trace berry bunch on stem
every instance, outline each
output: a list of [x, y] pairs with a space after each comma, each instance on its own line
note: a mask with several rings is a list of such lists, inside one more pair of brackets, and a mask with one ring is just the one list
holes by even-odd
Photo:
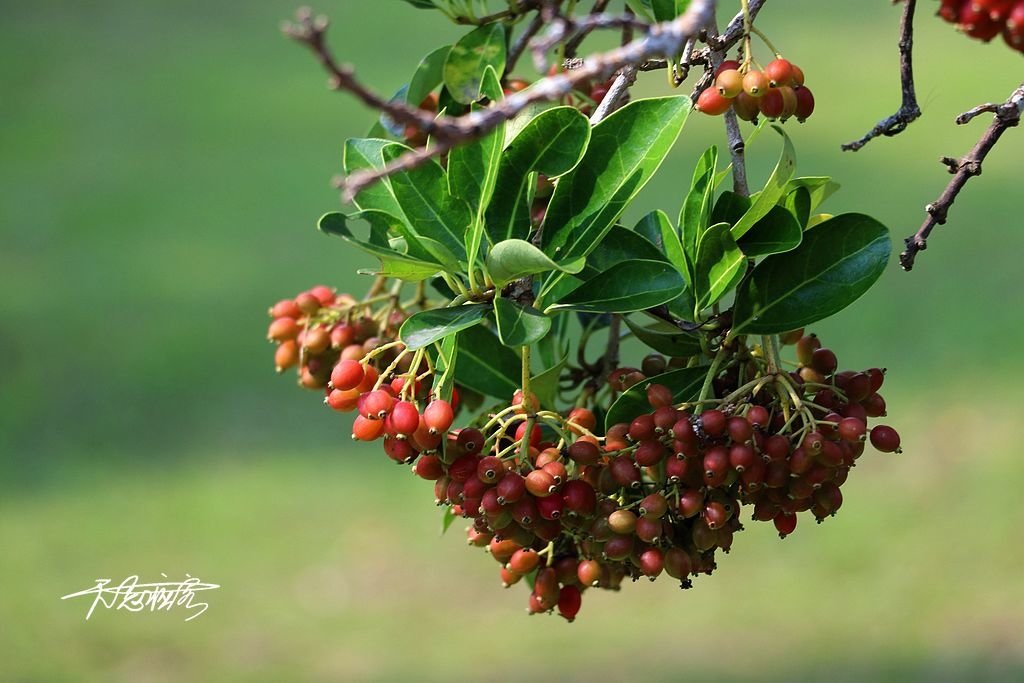
[[[386, 456], [431, 483], [447, 529], [458, 517], [468, 520], [467, 541], [493, 556], [503, 585], [527, 584], [529, 613], [556, 612], [573, 621], [588, 589], [618, 590], [624, 581], [668, 575], [687, 589], [695, 577], [712, 572], [747, 520], [771, 521], [782, 538], [794, 532], [799, 514], [823, 521], [843, 505], [841, 490], [869, 442], [878, 452], [899, 452], [898, 432], [874, 421], [886, 414], [882, 370], [840, 371], [835, 353], [802, 329], [837, 313], [861, 297], [880, 278], [892, 251], [886, 226], [861, 212], [832, 216], [819, 208], [839, 186], [825, 175], [796, 176], [796, 148], [780, 126], [778, 160], [766, 183], [751, 194], [745, 168], [747, 144], [735, 118], [807, 119], [814, 106], [801, 69], [783, 58], [752, 24], [765, 0], [742, 0], [737, 16], [717, 34], [712, 0], [692, 0], [682, 14], [631, 2], [635, 15], [563, 14], [559, 3], [527, 4], [481, 17], [456, 0], [408, 1], [418, 7], [439, 9], [471, 29], [454, 44], [426, 54], [406, 86], [391, 99], [380, 98], [335, 61], [324, 41], [325, 22], [304, 15], [287, 32], [311, 47], [333, 82], [384, 113], [366, 137], [345, 141], [343, 195], [352, 210], [322, 215], [317, 227], [377, 261], [371, 290], [361, 299], [320, 286], [274, 305], [270, 330], [278, 371], [296, 367], [300, 385], [323, 393], [328, 407], [353, 414], [352, 438], [380, 444]], [[696, 159], [692, 179], [670, 206], [627, 224], [624, 213], [673, 148], [692, 109], [724, 114], [730, 161], [725, 170], [713, 143]], [[674, 87], [699, 63], [710, 86], [687, 94], [632, 100], [628, 89], [643, 70], [669, 69]], [[590, 59], [571, 59], [590, 31], [621, 30], [621, 47]], [[516, 61], [529, 49], [545, 75], [533, 81], [513, 75]], [[763, 67], [752, 60], [751, 35], [762, 37], [776, 57]], [[719, 61], [742, 41], [741, 61]], [[534, 12], [533, 19], [515, 36], [517, 22]], [[782, 359], [784, 346], [794, 345], [795, 360]], [[733, 190], [720, 187], [730, 172]]]

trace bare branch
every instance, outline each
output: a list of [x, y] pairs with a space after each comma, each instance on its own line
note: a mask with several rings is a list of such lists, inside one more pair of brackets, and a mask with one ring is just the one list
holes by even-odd
[[1019, 124], [1024, 108], [1024, 84], [1020, 85], [1004, 103], [995, 106], [990, 104], [982, 105], [960, 115], [956, 120], [959, 124], [966, 123], [985, 111], [994, 112], [995, 116], [992, 122], [968, 155], [958, 160], [945, 156], [942, 161], [954, 176], [936, 202], [926, 205], [927, 217], [919, 230], [905, 240], [906, 248], [900, 256], [900, 264], [906, 272], [912, 269], [917, 253], [926, 249], [928, 237], [935, 226], [945, 224], [950, 210], [960, 192], [971, 178], [981, 174], [983, 161], [1006, 130]]
[[894, 114], [881, 121], [861, 138], [841, 146], [844, 151], [857, 151], [866, 145], [870, 140], [883, 135], [894, 136], [906, 129], [909, 124], [921, 116], [921, 111], [916, 98], [912, 63], [913, 41], [913, 23], [916, 4], [916, 0], [906, 0], [900, 27], [901, 35], [899, 43], [902, 104]]
[[635, 83], [637, 72], [636, 67], [630, 65], [623, 68], [609, 88], [608, 92], [597, 107], [590, 120], [592, 126], [603, 120], [608, 114], [612, 112], [631, 86]]
[[509, 50], [506, 62], [506, 73], [511, 73], [523, 53], [530, 42], [543, 27], [545, 22], [543, 14], [537, 13], [523, 32]]

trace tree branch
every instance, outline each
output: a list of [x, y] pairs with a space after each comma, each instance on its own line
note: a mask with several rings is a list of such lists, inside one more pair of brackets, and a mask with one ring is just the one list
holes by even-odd
[[842, 151], [856, 151], [864, 147], [871, 140], [882, 135], [894, 136], [906, 129], [909, 124], [921, 116], [921, 111], [916, 98], [912, 61], [913, 43], [913, 23], [916, 4], [916, 0], [905, 0], [905, 5], [900, 24], [901, 37], [899, 43], [902, 103], [899, 109], [891, 116], [881, 121], [860, 139], [841, 145]]
[[905, 240], [906, 248], [900, 256], [900, 263], [904, 270], [910, 271], [914, 264], [916, 255], [927, 247], [927, 239], [935, 226], [945, 224], [950, 210], [961, 190], [971, 178], [981, 174], [983, 161], [1006, 130], [1019, 124], [1024, 110], [1024, 83], [1022, 83], [1005, 102], [999, 105], [985, 104], [968, 111], [957, 117], [956, 122], [962, 125], [984, 112], [993, 112], [995, 116], [992, 122], [968, 155], [958, 160], [946, 157], [941, 160], [954, 176], [938, 199], [925, 207], [928, 215], [921, 227], [915, 234]]

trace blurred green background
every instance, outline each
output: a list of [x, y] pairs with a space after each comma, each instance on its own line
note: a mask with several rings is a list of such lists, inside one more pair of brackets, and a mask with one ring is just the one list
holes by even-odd
[[[0, 679], [19, 681], [524, 680], [1024, 680], [1024, 602], [1019, 405], [1023, 320], [1017, 299], [1024, 234], [1018, 227], [1021, 133], [1010, 131], [908, 276], [895, 267], [855, 306], [816, 328], [847, 367], [888, 366], [889, 421], [904, 432], [904, 455], [866, 457], [853, 474], [841, 515], [819, 527], [807, 523], [781, 544], [770, 525], [750, 524], [715, 574], [682, 594], [668, 580], [627, 586], [620, 595], [588, 593], [578, 623], [524, 615], [525, 589], [500, 590], [496, 564], [453, 532], [441, 539], [430, 487], [348, 440], [347, 422], [272, 370], [272, 349], [264, 341], [267, 305], [319, 282], [355, 289], [365, 258], [314, 231], [314, 219], [339, 203], [328, 179], [339, 170], [342, 141], [365, 131], [374, 117], [348, 96], [327, 91], [324, 75], [304, 50], [280, 37], [276, 26], [295, 9], [289, 0], [248, 3], [103, 0], [99, 2], [3, 3], [0, 27], [0, 303]], [[892, 227], [895, 242], [914, 231], [948, 177], [936, 158], [966, 152], [986, 123], [956, 128], [951, 118], [977, 103], [1003, 99], [1020, 81], [1020, 58], [1003, 45], [970, 42], [930, 15], [936, 2], [922, 1], [918, 33], [918, 88], [926, 115], [905, 134], [844, 155], [838, 143], [857, 137], [898, 103], [895, 44], [899, 10], [886, 1], [832, 2], [770, 2], [758, 24], [803, 67], [820, 106], [810, 124], [786, 126], [798, 146], [801, 173], [834, 175], [845, 187], [826, 208], [870, 212]], [[423, 54], [462, 33], [436, 15], [390, 0], [332, 0], [316, 7], [334, 17], [333, 46], [379, 92], [396, 91]], [[185, 624], [183, 613], [98, 612], [86, 623], [86, 602], [57, 599], [102, 577], [156, 580], [161, 572], [219, 583], [205, 615]], [[710, 140], [722, 141], [719, 122], [694, 115], [669, 161], [631, 212], [678, 208], [695, 157]], [[765, 134], [751, 148], [752, 173], [762, 180], [778, 152], [774, 136]], [[663, 74], [644, 76], [637, 95], [665, 93]]]

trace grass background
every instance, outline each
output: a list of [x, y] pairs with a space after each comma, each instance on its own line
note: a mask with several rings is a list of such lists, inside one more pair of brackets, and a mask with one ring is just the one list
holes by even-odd
[[[326, 680], [519, 680], [528, 676], [596, 680], [1020, 680], [1024, 675], [1024, 605], [1019, 406], [1023, 317], [1016, 302], [1024, 234], [1018, 229], [1020, 136], [1009, 132], [909, 276], [893, 266], [877, 287], [849, 310], [816, 328], [847, 367], [887, 366], [890, 421], [904, 433], [905, 455], [867, 457], [844, 488], [846, 503], [839, 517], [779, 543], [769, 526], [751, 524], [714, 574], [683, 595], [667, 581], [628, 585], [620, 595], [588, 595], [578, 623], [524, 616], [525, 590], [501, 591], [494, 562], [466, 548], [458, 532], [441, 538], [429, 488], [348, 439], [345, 421], [271, 371], [271, 350], [263, 340], [267, 304], [321, 281], [352, 289], [365, 259], [314, 232], [314, 218], [338, 205], [328, 178], [340, 168], [341, 143], [367, 129], [373, 117], [349, 98], [324, 89], [325, 78], [307, 54], [278, 35], [275, 27], [294, 10], [292, 2], [228, 3], [106, 0], [94, 3], [4, 3], [0, 33], [0, 207], [0, 625], [0, 681]], [[804, 175], [833, 174], [845, 187], [826, 207], [871, 213], [892, 227], [895, 241], [914, 230], [948, 178], [936, 159], [968, 150], [985, 123], [956, 128], [952, 117], [979, 102], [1002, 99], [1020, 82], [1020, 57], [998, 43], [986, 46], [959, 37], [922, 2], [918, 30], [918, 87], [926, 115], [905, 134], [844, 155], [837, 145], [860, 134], [898, 103], [895, 46], [898, 9], [881, 0], [842, 4], [793, 0], [769, 4], [758, 24], [803, 67], [820, 106], [811, 123], [790, 126]], [[333, 45], [380, 92], [394, 92], [423, 55], [462, 31], [394, 0], [335, 0], [317, 7], [334, 17]], [[222, 585], [204, 616], [186, 624], [181, 613], [84, 615], [86, 605], [57, 599], [102, 577], [155, 576], [191, 574]], [[665, 166], [631, 212], [678, 208], [696, 156], [710, 141], [723, 142], [718, 122], [694, 116]], [[752, 174], [763, 180], [778, 151], [767, 134], [751, 148]], [[663, 75], [643, 77], [637, 95], [664, 94]]]

